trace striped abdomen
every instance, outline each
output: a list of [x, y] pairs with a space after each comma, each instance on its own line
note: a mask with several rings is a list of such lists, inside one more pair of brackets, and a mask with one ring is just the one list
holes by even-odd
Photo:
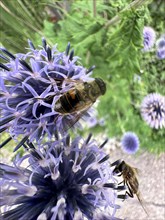
[[79, 111], [80, 104], [84, 103], [81, 101], [82, 99], [80, 95], [80, 92], [76, 89], [73, 90], [69, 91], [62, 95], [56, 103], [55, 107], [55, 111], [56, 111], [63, 114], [72, 113], [76, 111]]

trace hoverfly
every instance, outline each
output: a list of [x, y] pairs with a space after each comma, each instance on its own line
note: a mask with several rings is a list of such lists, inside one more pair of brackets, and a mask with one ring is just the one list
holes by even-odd
[[74, 87], [69, 90], [61, 95], [57, 101], [54, 108], [56, 112], [58, 112], [65, 115], [75, 113], [82, 112], [86, 110], [94, 104], [98, 97], [105, 94], [106, 90], [106, 86], [103, 80], [99, 78], [95, 78], [94, 80], [90, 82], [88, 82], [78, 81], [77, 83], [75, 79], [75, 83]]
[[[88, 82], [80, 80], [66, 79], [60, 79], [55, 80], [57, 86], [59, 90], [57, 96], [58, 98], [54, 106], [54, 108], [55, 112], [59, 113], [60, 116], [71, 116], [72, 118], [70, 121], [68, 118], [67, 125], [67, 129], [73, 127], [73, 126], [90, 107], [95, 103], [99, 96], [104, 95], [106, 91], [106, 85], [104, 81], [100, 78], [94, 78], [92, 81]], [[44, 98], [34, 98], [37, 99], [41, 99], [50, 104], [51, 103], [53, 102], [53, 98], [57, 95], [56, 94], [52, 95], [50, 95]], [[62, 92], [62, 88], [67, 87], [68, 85], [68, 91], [64, 92]], [[57, 117], [55, 120], [59, 118]]]
[[138, 172], [138, 169], [130, 166], [124, 161], [118, 160], [112, 164], [110, 165], [112, 166], [116, 165], [114, 170], [113, 171], [114, 174], [118, 174], [118, 176], [122, 176], [123, 177], [123, 181], [118, 184], [119, 186], [122, 183], [128, 187], [128, 191], [126, 191], [126, 194], [132, 198], [134, 197], [134, 195], [135, 193], [142, 207], [147, 215], [148, 215], [148, 211], [147, 213], [145, 206], [144, 208], [143, 200], [140, 193], [139, 188], [139, 184], [137, 176]]
[[[58, 93], [50, 92], [54, 94], [52, 94], [44, 98], [39, 97], [35, 97], [31, 99], [34, 101], [30, 103], [30, 105], [34, 104], [36, 99], [37, 100], [42, 100], [46, 103], [48, 104], [52, 104], [54, 98], [57, 94], [57, 100], [54, 106], [54, 110], [58, 113], [58, 115], [54, 120], [54, 124], [59, 118], [60, 117], [66, 117], [65, 120], [66, 118], [65, 128], [61, 127], [61, 131], [65, 133], [68, 129], [73, 127], [74, 125], [85, 113], [96, 101], [98, 97], [105, 94], [106, 90], [106, 85], [102, 79], [100, 78], [95, 78], [91, 81], [89, 82], [85, 82], [81, 80], [66, 79], [62, 78], [63, 79], [57, 79], [53, 78], [57, 87], [58, 87]], [[41, 102], [39, 107], [38, 108], [38, 113], [37, 117], [41, 114], [44, 109]], [[11, 139], [12, 138], [8, 138], [6, 141], [0, 145], [0, 148], [4, 146], [7, 140], [8, 143]], [[68, 87], [68, 91], [64, 92], [62, 92], [62, 88], [65, 88], [65, 86]], [[25, 136], [20, 143], [24, 142], [28, 139], [28, 136]], [[20, 146], [20, 144], [16, 147], [17, 150]]]

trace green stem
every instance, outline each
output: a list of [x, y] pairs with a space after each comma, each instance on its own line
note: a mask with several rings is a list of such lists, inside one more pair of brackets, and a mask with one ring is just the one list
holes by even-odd
[[[141, 6], [148, 2], [152, 1], [150, 0], [136, 0], [134, 1], [127, 6], [121, 11], [120, 10], [119, 14], [131, 9], [132, 11], [132, 9], [136, 9]], [[107, 28], [111, 25], [115, 25], [114, 24], [120, 21], [120, 17], [121, 16], [117, 15], [114, 17], [106, 23], [104, 27]]]
[[121, 123], [121, 118], [119, 112], [117, 112], [117, 119], [119, 123], [120, 128], [123, 134], [124, 132], [125, 134], [125, 130], [122, 122]]
[[93, 17], [96, 17], [97, 13], [96, 6], [96, 0], [93, 0]]

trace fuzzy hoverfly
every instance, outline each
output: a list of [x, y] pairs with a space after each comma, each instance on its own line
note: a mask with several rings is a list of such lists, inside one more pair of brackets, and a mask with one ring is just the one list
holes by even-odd
[[[65, 116], [66, 118], [65, 128], [61, 127], [60, 126], [61, 132], [61, 133], [65, 133], [68, 129], [74, 126], [74, 125], [85, 113], [96, 101], [98, 97], [105, 94], [106, 90], [106, 85], [102, 79], [100, 78], [95, 78], [91, 81], [89, 82], [85, 82], [81, 80], [65, 79], [56, 79], [54, 78], [56, 85], [59, 91], [56, 95], [53, 91], [53, 96], [52, 94], [44, 98], [38, 97], [32, 98], [32, 100], [42, 100], [46, 103], [48, 104], [52, 104], [54, 98], [57, 94], [57, 100], [54, 106], [54, 110], [58, 113], [58, 115], [54, 120], [54, 124], [56, 121], [61, 116]], [[27, 141], [28, 137], [29, 136], [25, 136], [15, 149], [15, 151], [24, 143]], [[0, 149], [1, 148], [13, 138], [10, 137], [0, 145]], [[43, 110], [42, 104], [38, 108], [38, 114], [41, 114]], [[69, 86], [68, 90], [65, 92], [61, 92], [62, 88], [66, 87]], [[34, 104], [33, 102], [29, 104]], [[67, 116], [71, 116], [72, 117], [67, 117]], [[36, 115], [37, 117], [40, 115]]]
[[[85, 113], [91, 106], [95, 103], [99, 96], [104, 95], [106, 91], [106, 85], [104, 81], [100, 78], [94, 78], [93, 80], [88, 82], [80, 80], [66, 79], [57, 79], [56, 82], [57, 86], [59, 90], [57, 97], [58, 97], [54, 106], [54, 110], [60, 115], [58, 116], [71, 116], [71, 120], [68, 119], [67, 123], [67, 127], [66, 130], [72, 127]], [[48, 96], [45, 98], [36, 98], [39, 99], [43, 99], [45, 103], [46, 102], [50, 104], [53, 102], [53, 98], [57, 95], [55, 94], [53, 95]], [[62, 92], [62, 88], [65, 88], [68, 87], [68, 89], [66, 92]], [[58, 120], [58, 117], [55, 119]]]
[[95, 78], [93, 81], [89, 82], [77, 81], [77, 83], [75, 79], [75, 85], [69, 90], [61, 95], [57, 101], [54, 108], [56, 112], [58, 112], [65, 115], [75, 113], [82, 112], [86, 110], [94, 104], [98, 97], [105, 94], [106, 90], [106, 86], [103, 80], [99, 78]]
[[123, 183], [123, 184], [127, 186], [128, 190], [127, 192], [126, 190], [126, 194], [132, 198], [134, 197], [134, 193], [136, 195], [142, 207], [147, 215], [149, 214], [144, 206], [142, 197], [139, 190], [139, 184], [137, 176], [138, 172], [138, 169], [130, 166], [125, 161], [121, 160], [118, 160], [112, 164], [111, 165], [111, 166], [115, 166], [114, 171], [113, 169], [113, 174], [118, 174], [118, 176], [122, 176], [123, 177], [123, 181], [118, 184], [119, 185]]

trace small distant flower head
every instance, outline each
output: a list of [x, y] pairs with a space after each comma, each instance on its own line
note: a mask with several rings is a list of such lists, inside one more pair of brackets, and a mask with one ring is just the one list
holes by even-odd
[[105, 119], [103, 118], [99, 119], [95, 116], [94, 116], [90, 118], [89, 119], [87, 122], [88, 128], [92, 128], [96, 126], [104, 126], [105, 124]]
[[161, 49], [165, 47], [165, 35], [163, 35], [156, 41], [156, 45], [157, 49]]
[[165, 128], [165, 96], [163, 96], [157, 93], [152, 93], [150, 94], [149, 94], [145, 97], [144, 98], [141, 105], [141, 115], [144, 121], [152, 128], [158, 129]]
[[146, 51], [150, 50], [154, 45], [156, 37], [156, 34], [154, 30], [152, 29], [154, 28], [149, 27], [145, 26], [147, 27], [144, 27], [143, 32], [143, 43], [144, 47], [143, 50]]
[[87, 124], [88, 122], [88, 127], [90, 128], [95, 127], [98, 123], [98, 119], [96, 117], [92, 117], [88, 120]]
[[157, 48], [157, 52], [156, 52], [158, 59], [165, 59], [165, 35], [164, 35], [159, 39], [157, 40], [156, 44]]
[[156, 56], [157, 54], [158, 59], [161, 59], [159, 60], [165, 59], [165, 49], [159, 49], [161, 50], [157, 50]]
[[99, 123], [100, 126], [105, 126], [105, 118], [100, 118]]
[[[74, 220], [81, 219], [98, 220], [105, 219], [114, 220], [114, 217], [116, 210], [119, 206], [115, 204], [116, 198], [116, 191], [117, 187], [108, 161], [109, 156], [105, 154], [102, 148], [105, 143], [105, 141], [99, 148], [95, 140], [91, 140], [90, 134], [86, 141], [81, 139], [83, 138], [77, 137], [72, 142], [68, 136], [60, 140], [53, 142], [49, 142], [41, 146], [36, 149], [33, 144], [29, 142], [23, 145], [30, 153], [26, 155], [22, 158], [15, 161], [14, 166], [10, 166], [5, 164], [1, 164], [1, 170], [0, 174], [1, 180], [1, 204], [4, 208], [4, 211], [1, 216], [4, 220], [15, 219], [32, 219], [41, 220], [45, 219], [56, 220]], [[21, 162], [28, 160], [29, 163], [27, 167], [23, 169]]]
[[135, 133], [131, 132], [126, 132], [123, 136], [121, 140], [121, 144], [123, 151], [129, 154], [133, 154], [137, 152], [139, 148], [139, 139], [137, 135]]
[[0, 48], [2, 52], [1, 57], [6, 63], [0, 65], [2, 69], [0, 72], [0, 105], [2, 118], [0, 121], [0, 132], [8, 129], [12, 137], [16, 137], [23, 134], [25, 142], [28, 137], [30, 141], [42, 139], [46, 133], [50, 139], [58, 133], [65, 133], [71, 127], [81, 125], [77, 122], [81, 118], [85, 119], [89, 116], [90, 110], [86, 109], [81, 114], [76, 112], [64, 114], [57, 110], [57, 108], [61, 109], [65, 112], [68, 107], [68, 102], [66, 108], [60, 98], [60, 97], [64, 97], [67, 92], [74, 88], [75, 88], [76, 82], [88, 82], [94, 79], [90, 77], [91, 72], [94, 68], [93, 66], [88, 70], [81, 65], [77, 56], [74, 56], [74, 51], [70, 49], [70, 44], [68, 44], [65, 52], [58, 52], [56, 45], [51, 49], [47, 44], [45, 39], [42, 39], [43, 45], [40, 49], [36, 49], [32, 42], [29, 40], [30, 51], [26, 54], [21, 54], [13, 55], [4, 48]]

